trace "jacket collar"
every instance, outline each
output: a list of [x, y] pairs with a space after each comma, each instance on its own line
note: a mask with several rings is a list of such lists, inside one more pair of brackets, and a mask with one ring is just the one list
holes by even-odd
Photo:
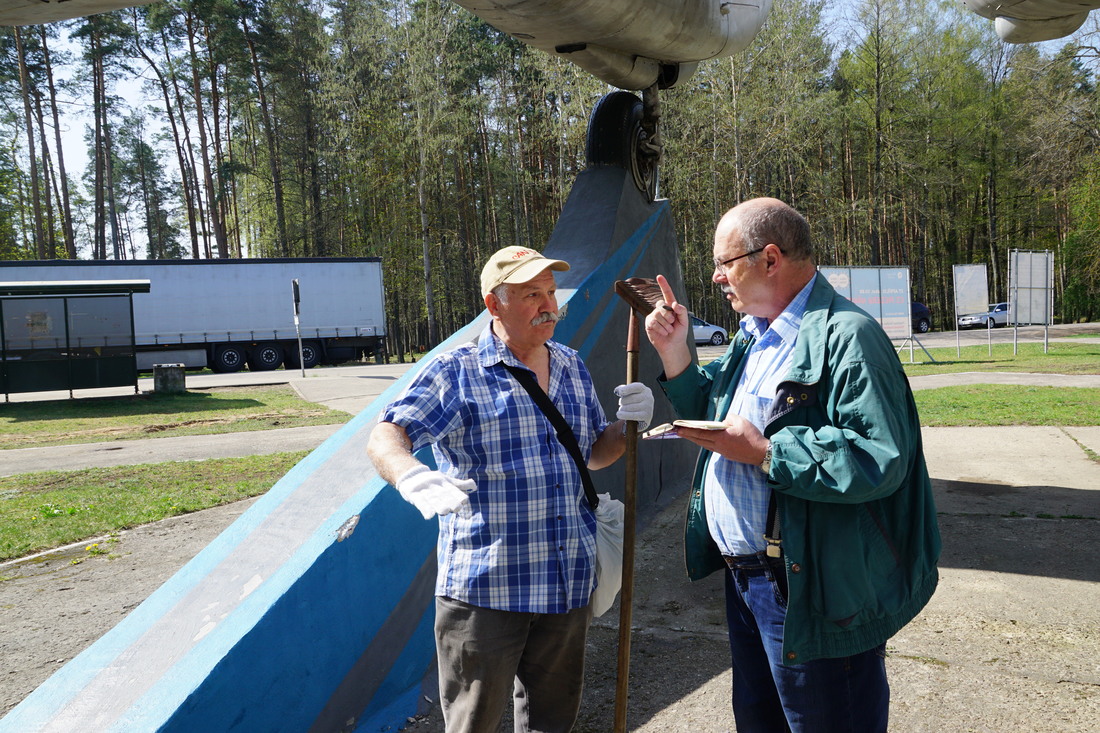
[[812, 384], [820, 381], [825, 362], [823, 356], [826, 346], [828, 318], [833, 309], [833, 303], [838, 294], [825, 277], [817, 276], [806, 306], [793, 355], [792, 366], [786, 381], [793, 381], [805, 384]]

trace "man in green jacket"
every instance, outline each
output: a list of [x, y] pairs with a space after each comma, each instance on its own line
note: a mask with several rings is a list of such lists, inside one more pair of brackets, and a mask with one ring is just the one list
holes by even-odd
[[746, 201], [722, 216], [714, 239], [714, 280], [734, 310], [744, 314], [739, 334], [723, 357], [702, 367], [693, 362], [687, 343], [690, 318], [662, 275], [658, 277], [666, 307], [654, 308], [645, 329], [663, 364], [662, 386], [681, 418], [723, 421], [724, 430], [678, 429], [678, 434], [702, 447], [690, 497], [685, 544], [688, 574], [694, 580], [723, 569], [733, 670], [733, 708], [738, 733], [870, 733], [887, 731], [889, 692], [885, 669], [885, 642], [920, 611], [936, 589], [940, 539], [915, 404], [903, 369], [885, 332], [871, 317], [840, 295], [816, 271], [806, 219], [782, 201], [764, 198]]

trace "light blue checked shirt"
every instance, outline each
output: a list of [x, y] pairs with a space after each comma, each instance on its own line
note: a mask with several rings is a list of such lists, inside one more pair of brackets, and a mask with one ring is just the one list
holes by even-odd
[[[501, 362], [525, 368], [487, 326], [477, 342], [437, 356], [427, 363], [403, 394], [387, 407], [380, 419], [404, 427], [416, 451], [430, 443], [439, 470], [455, 478], [475, 480], [478, 489], [470, 494], [471, 511], [440, 517], [436, 595], [457, 599], [481, 607], [520, 612], [559, 613], [587, 605], [594, 585], [596, 520], [586, 501], [579, 473], [547, 418]], [[573, 350], [550, 340], [550, 378], [548, 394], [573, 430], [586, 462], [593, 445], [608, 423], [587, 369]]]
[[[765, 476], [758, 466], [731, 461], [717, 454], [712, 454], [705, 471], [704, 494], [709, 531], [723, 555], [738, 556], [764, 551], [767, 545], [763, 538], [770, 495]], [[747, 315], [739, 322], [744, 335], [757, 338], [745, 357], [745, 366], [729, 408], [729, 412], [742, 416], [763, 431], [767, 414], [776, 394], [777, 387], [790, 371], [793, 352], [810, 292], [816, 279], [816, 274], [770, 325], [763, 319]]]

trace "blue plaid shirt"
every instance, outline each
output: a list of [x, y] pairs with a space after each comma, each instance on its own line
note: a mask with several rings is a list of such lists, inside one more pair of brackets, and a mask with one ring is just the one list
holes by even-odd
[[[731, 461], [717, 454], [712, 454], [706, 469], [704, 481], [704, 494], [709, 531], [723, 554], [733, 556], [761, 552], [767, 547], [764, 538], [768, 502], [770, 495], [765, 476], [758, 466]], [[765, 319], [745, 315], [740, 324], [745, 337], [755, 337], [756, 341], [745, 356], [746, 363], [729, 408], [730, 412], [741, 416], [763, 431], [766, 416], [775, 397], [777, 387], [790, 371], [794, 346], [816, 274], [770, 325]]]
[[[455, 478], [475, 480], [478, 489], [470, 494], [471, 510], [439, 518], [437, 595], [456, 599], [481, 607], [520, 612], [559, 613], [587, 605], [594, 585], [596, 520], [586, 501], [579, 473], [547, 418], [501, 362], [525, 368], [487, 326], [476, 345], [468, 344], [433, 358], [379, 419], [404, 427], [416, 451], [430, 443], [439, 470]], [[550, 340], [550, 378], [548, 394], [573, 430], [586, 462], [593, 445], [608, 423], [587, 370], [574, 350]]]

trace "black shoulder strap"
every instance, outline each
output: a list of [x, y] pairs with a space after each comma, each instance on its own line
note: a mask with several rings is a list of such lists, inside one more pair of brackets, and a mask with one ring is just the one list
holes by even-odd
[[560, 442], [571, 456], [579, 471], [587, 500], [591, 508], [595, 510], [599, 503], [588, 471], [575, 436], [563, 417], [544, 390], [540, 387], [531, 371], [501, 362], [501, 365], [509, 371], [526, 390], [554, 427]]

